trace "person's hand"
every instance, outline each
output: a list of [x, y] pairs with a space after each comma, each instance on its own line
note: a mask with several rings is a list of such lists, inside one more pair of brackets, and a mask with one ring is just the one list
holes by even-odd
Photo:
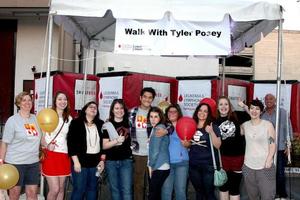
[[122, 144], [125, 140], [125, 136], [121, 135], [115, 140], [117, 140], [117, 144]]
[[98, 165], [97, 164], [97, 169], [101, 175], [101, 173], [102, 173], [105, 167], [105, 165], [104, 161], [100, 161]]
[[213, 132], [212, 123], [211, 124], [206, 126], [205, 129], [206, 132], [210, 134]]
[[288, 147], [286, 147], [285, 151], [284, 149], [284, 154], [287, 156], [291, 155], [290, 154], [290, 148]]
[[238, 98], [238, 106], [242, 108], [246, 108], [244, 107], [247, 106], [242, 100], [239, 96]]
[[79, 161], [78, 162], [74, 162], [74, 171], [78, 173], [82, 172], [81, 171], [81, 165]]
[[273, 163], [273, 159], [268, 159], [265, 164], [265, 168], [271, 168]]
[[149, 176], [151, 179], [152, 175], [152, 168], [150, 167], [148, 167], [149, 172]]
[[190, 140], [187, 140], [185, 136], [184, 140], [181, 140], [181, 144], [186, 148], [188, 148], [192, 145], [191, 144]]
[[166, 129], [162, 128], [156, 128], [155, 135], [157, 137], [162, 137], [168, 134], [168, 131]]

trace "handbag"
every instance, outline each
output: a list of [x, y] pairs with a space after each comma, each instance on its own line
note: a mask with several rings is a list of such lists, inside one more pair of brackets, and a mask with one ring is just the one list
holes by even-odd
[[[47, 156], [47, 150], [50, 146], [52, 143], [57, 137], [61, 131], [64, 125], [65, 121], [64, 121], [58, 132], [55, 136], [49, 143], [46, 148], [41, 145], [40, 144], [39, 151], [39, 158], [40, 162], [43, 162]], [[52, 151], [55, 149], [50, 150]]]
[[219, 161], [220, 165], [220, 169], [218, 171], [217, 167], [214, 152], [214, 147], [213, 147], [211, 135], [209, 134], [210, 143], [212, 155], [214, 168], [214, 185], [217, 187], [219, 187], [223, 185], [227, 182], [228, 178], [225, 170], [222, 168], [222, 164], [220, 151], [218, 148]]

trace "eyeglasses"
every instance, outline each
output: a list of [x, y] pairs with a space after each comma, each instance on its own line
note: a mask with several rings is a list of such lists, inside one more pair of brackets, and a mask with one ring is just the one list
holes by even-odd
[[97, 106], [91, 105], [89, 106], [88, 107], [88, 108], [93, 109], [97, 109]]
[[174, 111], [171, 110], [169, 111], [168, 112], [168, 113], [173, 114], [178, 113], [178, 111], [176, 110], [172, 110]]

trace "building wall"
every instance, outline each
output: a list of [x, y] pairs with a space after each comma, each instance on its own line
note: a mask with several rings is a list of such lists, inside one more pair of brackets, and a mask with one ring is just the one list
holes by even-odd
[[[254, 51], [255, 65], [254, 80], [276, 80], [277, 72], [277, 54], [278, 36], [278, 32], [275, 30], [266, 37], [259, 42], [255, 44]], [[282, 79], [289, 80], [300, 80], [300, 60], [299, 62], [300, 54], [300, 31], [283, 31], [283, 51]]]
[[[41, 18], [29, 17], [27, 18], [19, 19], [18, 21], [16, 41], [16, 48], [15, 81], [15, 94], [17, 94], [23, 90], [23, 80], [33, 80], [34, 78], [32, 70], [31, 71], [32, 66], [36, 66], [36, 72], [41, 72], [42, 60], [46, 63], [47, 59], [47, 48], [43, 55], [45, 42], [46, 30], [47, 18]], [[58, 37], [58, 29], [59, 28], [55, 27], [53, 37], [53, 50], [52, 55], [57, 58], [58, 46], [58, 39], [54, 39]], [[52, 60], [51, 66], [51, 70], [57, 70], [57, 60]], [[46, 71], [46, 64], [43, 65], [44, 69], [42, 71]]]

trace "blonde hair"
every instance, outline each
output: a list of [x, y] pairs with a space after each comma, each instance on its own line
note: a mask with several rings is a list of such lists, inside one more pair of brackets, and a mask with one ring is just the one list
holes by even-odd
[[15, 106], [16, 104], [18, 111], [20, 108], [20, 104], [24, 96], [29, 96], [31, 98], [30, 94], [28, 92], [24, 92], [24, 91], [20, 93], [15, 97]]

